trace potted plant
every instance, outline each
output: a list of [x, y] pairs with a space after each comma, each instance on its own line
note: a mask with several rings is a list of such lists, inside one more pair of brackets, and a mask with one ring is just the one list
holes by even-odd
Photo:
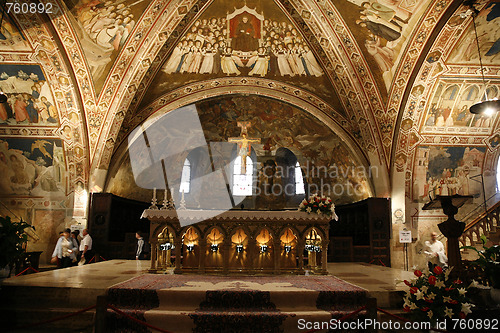
[[14, 266], [15, 261], [21, 258], [25, 253], [25, 245], [28, 239], [28, 235], [25, 230], [26, 228], [31, 227], [29, 224], [21, 220], [20, 222], [12, 222], [9, 216], [3, 217], [0, 216], [0, 268], [8, 267], [8, 275], [9, 277]]
[[463, 246], [462, 248], [476, 251], [479, 257], [473, 263], [482, 267], [487, 277], [491, 287], [491, 295], [494, 300], [500, 305], [500, 245], [494, 245], [490, 247], [486, 247], [487, 239], [483, 234], [481, 237], [483, 248], [483, 250], [479, 250], [472, 246]]

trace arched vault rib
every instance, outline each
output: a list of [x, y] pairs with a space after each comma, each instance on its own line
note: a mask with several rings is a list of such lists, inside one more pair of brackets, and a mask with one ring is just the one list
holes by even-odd
[[[371, 165], [365, 152], [351, 136], [348, 125], [341, 125], [343, 119], [337, 116], [336, 112], [306, 91], [297, 92], [297, 88], [291, 86], [286, 90], [281, 82], [274, 83], [269, 80], [261, 80], [249, 78], [236, 79], [231, 78], [209, 80], [195, 83], [165, 94], [146, 107], [139, 117], [133, 117], [134, 121], [129, 123], [127, 130], [120, 133], [114, 158], [121, 159], [125, 153], [128, 145], [127, 135], [135, 128], [141, 124], [152, 115], [165, 113], [196, 102], [218, 96], [238, 94], [253, 94], [273, 98], [293, 105], [307, 112], [323, 123], [343, 141], [355, 157], [357, 162], [368, 170]], [[378, 184], [370, 179], [372, 192], [377, 193], [382, 193], [387, 189], [377, 188]], [[110, 153], [105, 161], [109, 164], [112, 157]], [[264, 82], [250, 82], [248, 81], [266, 81]]]
[[[99, 147], [96, 151], [92, 161], [93, 169], [102, 168], [108, 168], [102, 154], [109, 154], [108, 150], [113, 148], [118, 130], [124, 117], [134, 102], [133, 94], [141, 90], [146, 89], [146, 85], [138, 84], [138, 82], [143, 82], [144, 76], [155, 72], [152, 68], [153, 61], [161, 56], [160, 52], [166, 52], [160, 49], [159, 36], [159, 31], [170, 32], [173, 30], [173, 26], [180, 22], [185, 25], [188, 24], [182, 20], [185, 14], [179, 14], [175, 12], [163, 21], [159, 29], [150, 29], [151, 33], [145, 38], [149, 41], [149, 45], [140, 48], [149, 51], [141, 53], [141, 57], [135, 57], [132, 61], [133, 65], [129, 66], [129, 75], [123, 80], [118, 83], [113, 96], [104, 105], [100, 100], [100, 106], [108, 108], [106, 119], [101, 129], [101, 138], [99, 141]], [[362, 102], [358, 100], [359, 93], [356, 93], [357, 89], [351, 86], [352, 79], [343, 81], [350, 86], [343, 88], [347, 97], [344, 99], [349, 110], [353, 109], [362, 110]], [[376, 147], [379, 146], [370, 138], [365, 143], [363, 148], [376, 154], [382, 151]], [[364, 131], [370, 121], [365, 118], [356, 118], [351, 121], [366, 123], [361, 127]], [[342, 66], [343, 75], [347, 76], [351, 75], [349, 71], [345, 71]], [[384, 164], [384, 158], [378, 161], [374, 164]], [[330, 65], [327, 69], [331, 71], [338, 70]], [[195, 9], [200, 11], [200, 5]], [[367, 136], [365, 132], [363, 137]], [[372, 154], [371, 158], [376, 155]]]

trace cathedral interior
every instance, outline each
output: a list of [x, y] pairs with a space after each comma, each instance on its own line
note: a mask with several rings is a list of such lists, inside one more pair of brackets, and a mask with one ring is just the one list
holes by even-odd
[[[426, 264], [425, 245], [433, 231], [446, 243], [438, 224], [448, 219], [441, 209], [422, 209], [434, 196], [471, 196], [456, 215], [468, 225], [459, 245], [477, 245], [483, 235], [498, 245], [498, 181], [500, 146], [500, 119], [497, 113], [473, 114], [468, 109], [477, 102], [500, 99], [500, 2], [489, 0], [138, 0], [44, 0], [2, 4], [0, 47], [0, 214], [32, 225], [26, 251], [41, 252], [40, 265], [49, 265], [59, 234], [64, 228], [83, 229], [101, 221], [93, 214], [97, 197], [111, 196], [115, 211], [132, 207], [148, 208], [154, 196], [159, 207], [167, 197], [188, 210], [221, 208], [254, 212], [296, 211], [303, 200], [314, 194], [327, 196], [335, 205], [341, 220], [330, 222], [330, 239], [348, 236], [342, 222], [347, 210], [380, 209], [386, 214], [376, 221], [386, 228], [387, 254], [375, 261], [403, 271]], [[135, 227], [149, 234], [149, 226], [140, 227], [138, 216], [126, 232], [119, 229], [130, 214], [115, 214], [114, 221], [104, 221], [112, 238], [135, 243]], [[408, 244], [400, 241], [401, 232], [412, 232]], [[329, 251], [327, 260], [350, 260]], [[486, 212], [495, 215], [491, 222], [477, 218]], [[274, 194], [276, 186], [285, 190]]]

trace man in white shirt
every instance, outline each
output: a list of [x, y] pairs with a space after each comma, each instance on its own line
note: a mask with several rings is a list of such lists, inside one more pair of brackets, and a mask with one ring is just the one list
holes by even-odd
[[425, 244], [427, 246], [427, 250], [423, 253], [427, 254], [429, 263], [433, 266], [438, 265], [443, 268], [447, 267], [448, 259], [445, 253], [444, 245], [441, 241], [437, 240], [437, 233], [432, 231], [431, 236], [431, 241], [426, 241]]
[[90, 235], [89, 236], [88, 231], [89, 230], [85, 229], [82, 232], [83, 238], [81, 241], [79, 250], [82, 254], [82, 257], [86, 258], [85, 259], [85, 264], [89, 263], [89, 262], [92, 258], [92, 252], [93, 254], [92, 247], [92, 239]]

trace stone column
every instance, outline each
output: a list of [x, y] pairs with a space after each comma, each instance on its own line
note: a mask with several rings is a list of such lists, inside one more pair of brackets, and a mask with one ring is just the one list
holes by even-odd
[[299, 273], [302, 273], [304, 270], [304, 256], [303, 256], [305, 244], [302, 240], [299, 240], [297, 244], [297, 253], [299, 258], [298, 263], [298, 269]]
[[274, 259], [274, 272], [275, 274], [279, 274], [280, 272], [280, 268], [281, 248], [281, 242], [279, 238], [278, 239], [274, 239], [273, 243]]
[[250, 273], [254, 273], [254, 272], [255, 266], [254, 268], [255, 263], [254, 263], [256, 256], [256, 241], [253, 237], [249, 237], [249, 240], [246, 249], [249, 263], [247, 269], [248, 269]]
[[222, 246], [223, 254], [222, 252], [223, 260], [223, 266], [222, 268], [223, 274], [227, 274], [229, 269], [229, 255], [231, 244], [231, 239], [228, 237], [224, 239]]
[[182, 273], [181, 265], [182, 247], [182, 241], [180, 237], [178, 237], [175, 241], [176, 252], [175, 265], [174, 273], [178, 274]]
[[156, 259], [157, 253], [157, 246], [158, 246], [157, 242], [151, 244], [151, 259], [150, 272], [155, 272], [157, 267], [157, 257]]
[[199, 273], [205, 273], [205, 259], [207, 248], [207, 242], [205, 238], [201, 238], [199, 242], [199, 251], [200, 249], [199, 257], [199, 263], [198, 267]]
[[328, 274], [327, 267], [327, 257], [328, 247], [329, 241], [323, 241], [322, 244], [322, 250], [321, 257], [322, 261], [321, 270], [321, 274]]

